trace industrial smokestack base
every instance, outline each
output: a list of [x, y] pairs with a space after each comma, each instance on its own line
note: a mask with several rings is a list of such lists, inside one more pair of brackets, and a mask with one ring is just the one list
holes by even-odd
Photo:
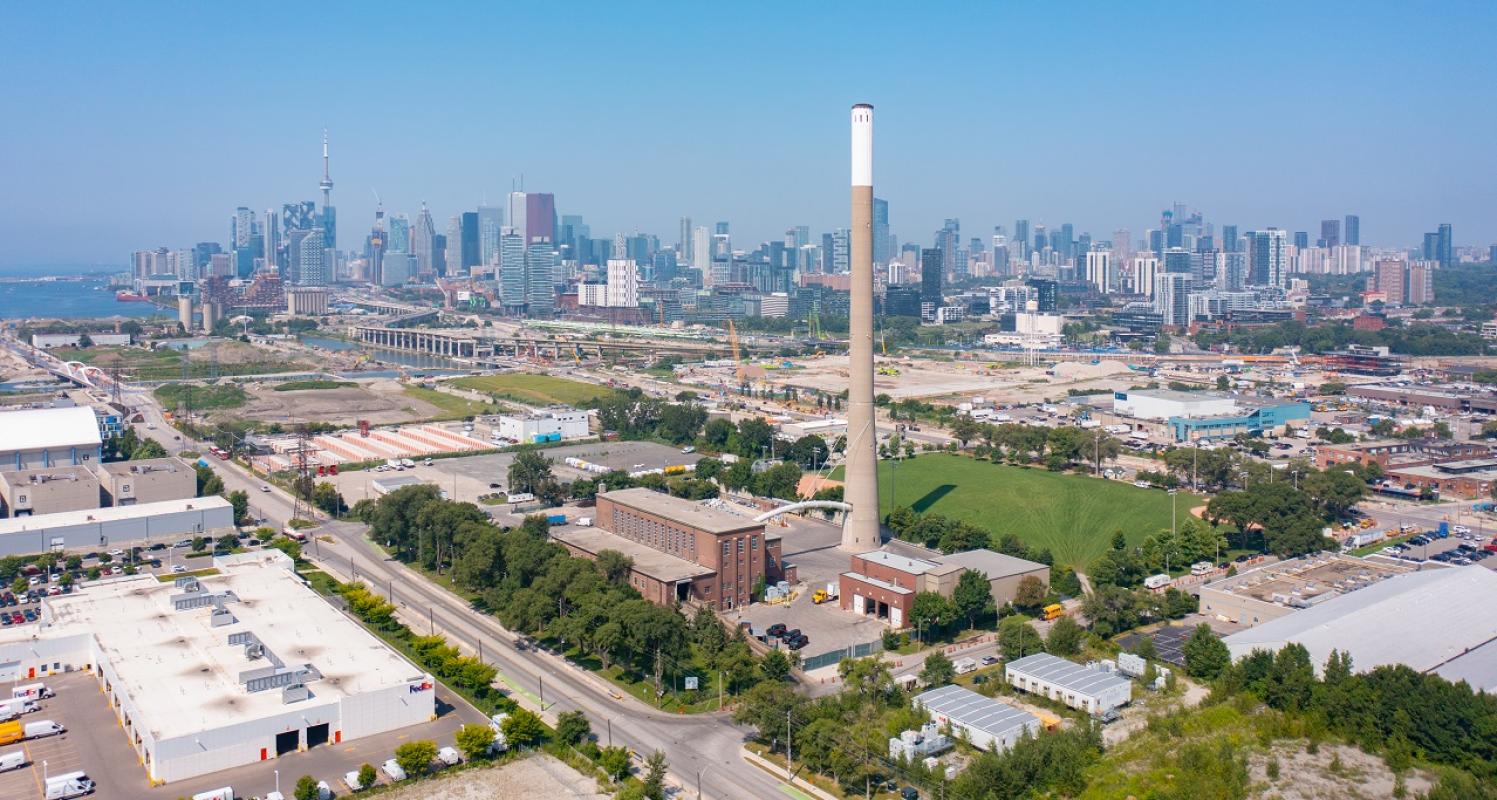
[[868, 552], [881, 546], [874, 396], [872, 220], [873, 192], [872, 167], [873, 106], [859, 103], [851, 108], [851, 284], [849, 334], [849, 393], [844, 498], [852, 507], [845, 519], [840, 548], [850, 552]]

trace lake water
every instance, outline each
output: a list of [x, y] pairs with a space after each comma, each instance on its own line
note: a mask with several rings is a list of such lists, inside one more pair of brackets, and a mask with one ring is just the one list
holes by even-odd
[[[413, 368], [430, 375], [466, 374], [465, 370], [450, 359], [427, 354], [405, 352], [365, 346], [352, 342], [313, 335], [300, 335], [299, 340], [305, 345], [336, 351], [347, 351], [361, 348], [369, 353], [371, 358], [390, 364], [398, 364]], [[366, 377], [378, 378], [399, 376], [399, 370], [372, 369], [368, 370], [337, 373], [341, 377], [353, 378]]]
[[153, 316], [169, 317], [175, 316], [148, 302], [123, 302], [115, 300], [115, 292], [109, 289], [107, 280], [101, 277], [49, 281], [41, 280], [11, 281], [0, 282], [0, 319], [20, 319], [36, 317], [74, 319], [120, 317], [140, 319]]

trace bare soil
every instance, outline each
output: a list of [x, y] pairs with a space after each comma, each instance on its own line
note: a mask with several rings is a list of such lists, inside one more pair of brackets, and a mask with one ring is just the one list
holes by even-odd
[[[1252, 785], [1251, 797], [1257, 800], [1374, 800], [1394, 797], [1395, 778], [1382, 759], [1350, 746], [1323, 744], [1314, 755], [1308, 752], [1302, 742], [1276, 744], [1268, 753], [1255, 753], [1249, 761], [1249, 774]], [[1408, 798], [1421, 796], [1433, 787], [1434, 777], [1417, 769], [1404, 775]], [[1279, 761], [1279, 779], [1268, 779], [1267, 768], [1270, 754]]]
[[411, 422], [434, 416], [441, 412], [435, 406], [405, 394], [402, 385], [394, 380], [376, 380], [353, 387], [277, 392], [272, 384], [257, 384], [247, 387], [253, 397], [249, 403], [233, 412], [233, 416], [267, 422], [291, 423], [312, 420], [350, 426], [362, 419], [377, 425]]
[[556, 758], [545, 754], [539, 754], [498, 767], [466, 770], [449, 776], [425, 781], [380, 795], [383, 800], [430, 800], [435, 797], [444, 800], [491, 800], [495, 798], [532, 798], [588, 800], [606, 800], [609, 795], [599, 792], [596, 781], [577, 772]]

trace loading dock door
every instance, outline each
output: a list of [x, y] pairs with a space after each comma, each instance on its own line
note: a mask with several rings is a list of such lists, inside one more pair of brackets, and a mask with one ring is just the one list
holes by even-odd
[[0, 662], [0, 682], [13, 682], [19, 679], [19, 673], [20, 661], [12, 661], [10, 662]]
[[300, 738], [300, 730], [293, 730], [276, 734], [276, 755], [278, 756], [297, 751]]
[[311, 726], [306, 729], [307, 748], [310, 748], [327, 743], [329, 739], [329, 729], [330, 727], [328, 723], [324, 723]]

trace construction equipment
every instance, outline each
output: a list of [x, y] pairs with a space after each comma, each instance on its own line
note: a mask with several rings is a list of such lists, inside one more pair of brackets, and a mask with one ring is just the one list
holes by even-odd
[[741, 358], [739, 341], [735, 325], [732, 319], [728, 319], [728, 324], [730, 336], [730, 341], [733, 359], [735, 367], [735, 380], [738, 385], [742, 385], [745, 380], [745, 370]]

